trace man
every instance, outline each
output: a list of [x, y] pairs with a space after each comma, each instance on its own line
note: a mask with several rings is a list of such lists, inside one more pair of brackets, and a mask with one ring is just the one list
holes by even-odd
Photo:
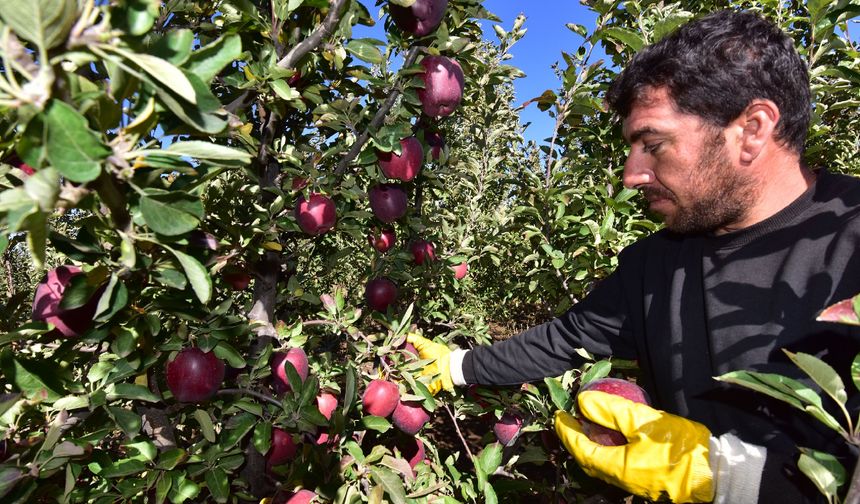
[[666, 228], [622, 251], [618, 268], [566, 314], [496, 345], [451, 353], [446, 346], [418, 337], [410, 338], [424, 358], [437, 359], [424, 373], [435, 373], [432, 390], [470, 383], [509, 385], [555, 376], [582, 363], [575, 351], [580, 346], [595, 354], [638, 360], [654, 409], [596, 391], [579, 394], [580, 412], [601, 424], [622, 430], [630, 442], [622, 447], [603, 447], [583, 437], [579, 422], [565, 412], [556, 414], [556, 432], [584, 471], [651, 500], [664, 497], [677, 502], [809, 502], [821, 496], [797, 469], [798, 445], [840, 454], [850, 471], [856, 460], [836, 434], [806, 415], [764, 395], [717, 382], [712, 378], [737, 369], [802, 376], [781, 349], [813, 353], [843, 372], [860, 348], [858, 332], [842, 325], [814, 321], [822, 308], [860, 292], [860, 255], [853, 254], [860, 238], [860, 181], [806, 167], [801, 158], [811, 112], [808, 72], [788, 36], [755, 14], [724, 11], [696, 20], [638, 54], [612, 85], [607, 101], [623, 120], [623, 133], [631, 148], [623, 172], [624, 185], [642, 191], [652, 211], [662, 215]]

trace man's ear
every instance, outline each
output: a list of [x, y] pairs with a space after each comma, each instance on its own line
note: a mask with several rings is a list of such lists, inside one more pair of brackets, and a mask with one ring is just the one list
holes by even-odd
[[739, 159], [742, 164], [750, 164], [760, 155], [769, 142], [775, 142], [774, 135], [781, 113], [775, 103], [770, 100], [757, 99], [750, 103], [741, 115], [736, 121], [741, 129]]

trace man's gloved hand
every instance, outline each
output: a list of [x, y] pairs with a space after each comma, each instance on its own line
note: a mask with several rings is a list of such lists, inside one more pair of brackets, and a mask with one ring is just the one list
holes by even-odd
[[451, 392], [454, 388], [454, 384], [451, 376], [450, 365], [451, 350], [445, 345], [434, 342], [419, 335], [411, 332], [407, 337], [407, 341], [415, 347], [419, 354], [420, 359], [434, 359], [434, 362], [425, 366], [421, 373], [422, 376], [437, 376], [428, 384], [428, 389], [434, 396], [442, 389]]
[[703, 425], [618, 396], [597, 391], [584, 391], [577, 396], [579, 410], [586, 418], [605, 427], [620, 431], [629, 440], [628, 444], [619, 446], [606, 446], [590, 441], [583, 431], [582, 424], [567, 412], [559, 411], [555, 413], [555, 430], [563, 444], [586, 473], [622, 488], [634, 494], [654, 500], [666, 496], [674, 502], [711, 502], [714, 498], [714, 483], [709, 461], [710, 431]]

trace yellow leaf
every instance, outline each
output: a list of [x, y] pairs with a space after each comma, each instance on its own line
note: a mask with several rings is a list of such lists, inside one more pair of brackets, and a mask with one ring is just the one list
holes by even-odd
[[267, 250], [275, 251], [279, 252], [283, 250], [283, 247], [279, 243], [271, 241], [263, 243], [263, 248]]

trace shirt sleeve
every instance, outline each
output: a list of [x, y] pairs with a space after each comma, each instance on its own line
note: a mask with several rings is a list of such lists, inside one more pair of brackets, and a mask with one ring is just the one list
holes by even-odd
[[593, 354], [631, 359], [637, 358], [630, 327], [629, 316], [631, 286], [625, 286], [624, 268], [620, 267], [598, 284], [596, 288], [582, 301], [560, 316], [550, 321], [527, 330], [507, 340], [488, 346], [477, 347], [463, 356], [462, 371], [465, 382], [489, 385], [511, 385], [525, 383], [561, 374], [585, 361], [575, 350], [582, 348]]

